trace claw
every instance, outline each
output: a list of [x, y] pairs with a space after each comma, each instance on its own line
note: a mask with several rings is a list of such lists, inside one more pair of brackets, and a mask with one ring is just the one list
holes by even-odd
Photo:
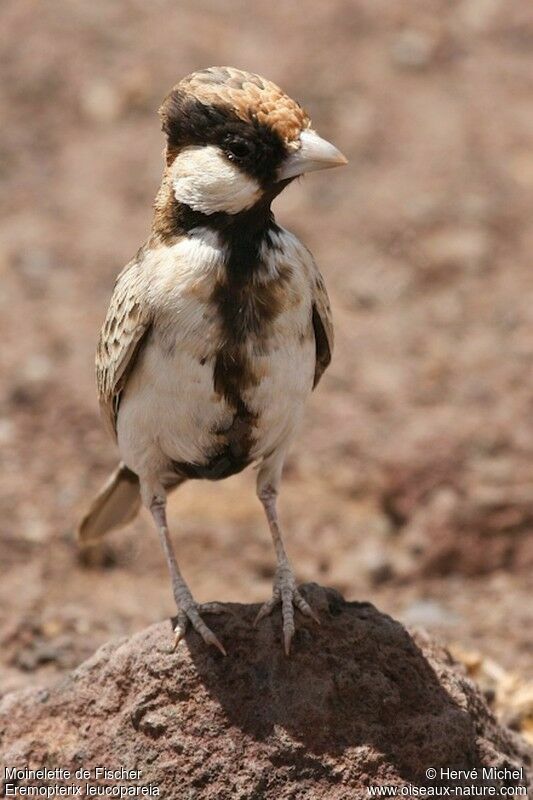
[[188, 607], [181, 609], [178, 614], [178, 622], [174, 630], [174, 649], [176, 649], [180, 641], [184, 638], [189, 622], [199, 634], [206, 644], [214, 646], [226, 657], [227, 652], [217, 637], [204, 622], [200, 616], [199, 609], [204, 613], [220, 613], [223, 609], [222, 605], [217, 603], [210, 604], [198, 605], [192, 602]]
[[263, 605], [260, 609], [255, 618], [253, 624], [254, 627], [256, 627], [260, 621], [270, 613], [269, 610], [265, 610], [265, 605]]
[[286, 657], [290, 656], [290, 650], [292, 639], [294, 634], [294, 630], [284, 630], [284, 648]]
[[313, 619], [317, 624], [321, 624], [320, 620], [318, 616], [314, 610], [301, 595], [298, 591], [296, 591], [293, 598], [293, 601], [296, 606], [304, 615], [309, 617]]
[[264, 618], [270, 614], [279, 601], [279, 594], [275, 591], [272, 598], [264, 603], [261, 607], [253, 623], [254, 627]]
[[183, 638], [185, 634], [185, 629], [178, 625], [174, 630], [174, 640], [173, 649], [176, 650], [180, 642]]
[[203, 636], [205, 642], [217, 648], [222, 654], [222, 655], [227, 656], [227, 652], [219, 640], [213, 632], [209, 631], [208, 633]]
[[278, 604], [281, 603], [281, 608], [283, 624], [283, 634], [284, 650], [286, 655], [290, 656], [290, 650], [295, 631], [294, 616], [294, 606], [304, 615], [311, 618], [319, 625], [320, 621], [316, 613], [298, 591], [294, 584], [294, 579], [291, 572], [288, 582], [285, 582], [281, 576], [276, 576], [274, 588], [272, 597], [262, 605], [254, 621], [254, 626], [256, 626], [260, 620], [269, 615]]

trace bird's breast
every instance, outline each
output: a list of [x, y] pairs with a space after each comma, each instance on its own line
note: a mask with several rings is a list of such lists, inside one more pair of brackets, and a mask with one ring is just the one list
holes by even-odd
[[[277, 247], [262, 252], [262, 267], [251, 276], [236, 278], [214, 263], [212, 270], [183, 271], [178, 282], [167, 281], [164, 303], [159, 303], [160, 312], [149, 341], [125, 393], [120, 415], [141, 418], [149, 430], [147, 438], [155, 439], [175, 470], [184, 476], [217, 479], [241, 470], [249, 463], [274, 450], [292, 434], [313, 381], [315, 354], [309, 282], [293, 249], [283, 247], [278, 240]], [[135, 419], [130, 419], [127, 428], [135, 428]]]

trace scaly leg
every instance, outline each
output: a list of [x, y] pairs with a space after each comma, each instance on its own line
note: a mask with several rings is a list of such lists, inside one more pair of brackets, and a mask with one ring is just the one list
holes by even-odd
[[284, 548], [276, 507], [277, 490], [271, 483], [263, 486], [258, 485], [258, 495], [264, 507], [273, 541], [277, 560], [277, 568], [275, 573], [272, 598], [263, 604], [256, 618], [254, 625], [271, 613], [276, 606], [281, 603], [285, 654], [289, 656], [291, 643], [295, 631], [294, 616], [294, 605], [305, 615], [312, 618], [319, 624], [319, 618], [297, 589], [294, 574]]
[[169, 533], [166, 514], [166, 496], [161, 493], [152, 498], [149, 507], [158, 530], [161, 542], [166, 558], [172, 582], [173, 593], [178, 609], [178, 621], [174, 630], [175, 636], [175, 648], [185, 635], [189, 621], [207, 644], [217, 647], [222, 654], [226, 655], [225, 649], [213, 632], [208, 628], [201, 617], [201, 613], [217, 613], [222, 609], [215, 603], [197, 604], [194, 600], [189, 588], [181, 574], [174, 552]]

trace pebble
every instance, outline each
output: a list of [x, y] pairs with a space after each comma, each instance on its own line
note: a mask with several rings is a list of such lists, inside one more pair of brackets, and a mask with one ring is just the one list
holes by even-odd
[[51, 375], [53, 366], [51, 361], [45, 354], [33, 354], [28, 358], [23, 366], [22, 375], [25, 380], [31, 383], [38, 383], [47, 380]]
[[489, 256], [491, 244], [489, 235], [483, 228], [455, 226], [450, 226], [440, 229], [427, 236], [421, 243], [422, 256], [429, 270], [450, 267], [465, 269], [473, 272], [478, 271], [484, 266]]
[[80, 97], [80, 103], [82, 111], [86, 117], [92, 121], [99, 123], [106, 123], [111, 122], [117, 119], [121, 112], [121, 101], [118, 93], [115, 88], [109, 83], [101, 81], [94, 81], [87, 86]]
[[421, 626], [426, 627], [449, 626], [456, 625], [458, 621], [457, 615], [447, 609], [439, 603], [433, 600], [416, 600], [405, 608], [400, 616], [403, 623], [410, 626]]
[[436, 47], [436, 42], [435, 38], [426, 32], [414, 29], [406, 29], [398, 35], [391, 47], [391, 56], [393, 63], [403, 68], [418, 70], [426, 68], [430, 63], [434, 55]]
[[16, 433], [16, 429], [14, 423], [10, 420], [6, 418], [0, 418], [0, 445], [6, 445], [13, 441]]

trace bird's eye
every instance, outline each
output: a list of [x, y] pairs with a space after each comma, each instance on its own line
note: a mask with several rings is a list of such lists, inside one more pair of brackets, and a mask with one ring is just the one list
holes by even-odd
[[250, 147], [248, 143], [242, 140], [233, 139], [228, 142], [226, 146], [228, 151], [230, 155], [237, 159], [242, 159], [249, 155], [250, 151]]

